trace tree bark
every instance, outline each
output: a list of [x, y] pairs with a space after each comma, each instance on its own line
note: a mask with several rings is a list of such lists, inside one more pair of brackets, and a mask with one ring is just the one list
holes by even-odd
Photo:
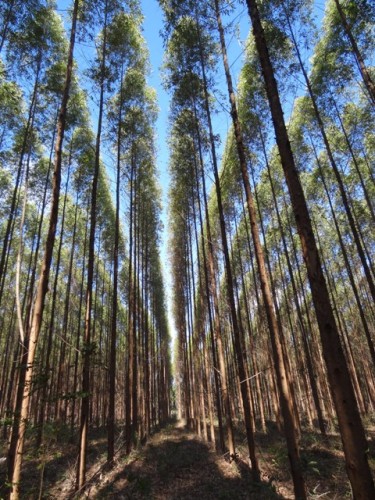
[[86, 303], [83, 354], [82, 393], [80, 432], [79, 455], [78, 462], [76, 487], [79, 491], [85, 483], [86, 477], [87, 437], [90, 407], [90, 369], [92, 349], [91, 340], [92, 298], [92, 293], [94, 273], [95, 249], [96, 220], [97, 216], [96, 212], [98, 184], [99, 177], [101, 137], [104, 103], [104, 92], [106, 61], [106, 56], [107, 18], [108, 12], [107, 1], [105, 5], [102, 50], [102, 57], [100, 71], [100, 90], [97, 133], [96, 138], [94, 170], [92, 183], [90, 217], [89, 248], [87, 270], [87, 285], [85, 301]]

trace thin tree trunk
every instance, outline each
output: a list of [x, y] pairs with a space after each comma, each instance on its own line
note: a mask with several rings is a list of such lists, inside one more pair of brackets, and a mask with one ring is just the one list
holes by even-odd
[[326, 433], [323, 414], [318, 394], [318, 390], [313, 366], [310, 352], [310, 348], [308, 344], [306, 327], [299, 302], [297, 290], [287, 245], [276, 196], [275, 189], [267, 156], [262, 133], [259, 127], [259, 130], [263, 151], [266, 163], [268, 178], [270, 183], [272, 195], [276, 212], [278, 223], [280, 229], [282, 242], [293, 292], [294, 300], [296, 307], [298, 319], [301, 331], [301, 335], [305, 354], [310, 383], [316, 411], [317, 411], [318, 423], [321, 432], [325, 437]]
[[116, 349], [117, 327], [118, 291], [119, 244], [120, 191], [121, 163], [121, 135], [123, 87], [123, 67], [121, 71], [120, 96], [120, 105], [118, 121], [117, 142], [117, 166], [116, 189], [116, 203], [115, 226], [115, 232], [113, 256], [113, 281], [112, 304], [112, 315], [111, 330], [109, 368], [109, 396], [108, 419], [108, 436], [107, 463], [112, 464], [114, 456], [115, 419], [115, 402], [116, 380]]
[[[202, 242], [202, 251], [204, 263], [205, 285], [209, 321], [213, 367], [216, 392], [216, 406], [218, 418], [220, 450], [225, 453], [225, 442], [223, 429], [219, 374], [215, 341], [221, 336], [220, 329], [220, 312], [217, 297], [215, 277], [213, 262], [214, 247], [213, 247], [207, 197], [206, 185], [200, 133], [199, 127], [197, 122], [196, 130], [198, 143], [199, 163], [200, 167], [199, 171], [202, 181], [202, 187], [204, 208], [208, 248], [208, 255], [207, 257], [204, 236], [203, 217], [200, 197], [198, 193], [198, 203]], [[198, 165], [195, 163], [197, 184], [199, 182]], [[214, 311], [212, 311], [210, 297], [212, 297], [214, 304]], [[194, 109], [195, 120], [197, 120], [195, 104]], [[233, 437], [233, 431], [229, 430], [230, 437]]]
[[[48, 382], [50, 374], [51, 364], [51, 354], [54, 330], [56, 304], [58, 281], [64, 232], [65, 218], [67, 198], [71, 164], [72, 156], [72, 145], [71, 143], [69, 158], [68, 170], [66, 184], [61, 223], [60, 237], [57, 254], [55, 274], [51, 302], [51, 312], [47, 340], [47, 347], [43, 357], [46, 361], [44, 373], [45, 371], [46, 380], [42, 392], [41, 399], [42, 403], [40, 409], [38, 434], [36, 442], [36, 448], [40, 447], [43, 439], [46, 397], [48, 389]], [[56, 396], [58, 399], [59, 395], [57, 392]]]
[[356, 246], [364, 271], [374, 303], [375, 301], [375, 284], [365, 254], [357, 229], [349, 201], [342, 178], [332, 152], [322, 119], [318, 108], [316, 98], [302, 60], [301, 55], [287, 14], [286, 17], [289, 29], [294, 45], [297, 56], [305, 81], [312, 104], [317, 122], [321, 133], [328, 157], [334, 173], [338, 185], [344, 208], [346, 213]]
[[22, 177], [23, 169], [23, 163], [28, 141], [29, 132], [32, 130], [35, 116], [37, 97], [39, 86], [39, 80], [41, 65], [41, 58], [39, 56], [37, 64], [36, 73], [32, 97], [28, 115], [28, 117], [23, 138], [19, 162], [18, 163], [16, 178], [12, 196], [11, 205], [9, 212], [3, 243], [2, 251], [0, 261], [0, 305], [2, 300], [4, 286], [7, 269], [7, 256], [9, 251], [12, 233], [14, 225], [15, 215], [19, 194], [19, 189]]
[[296, 420], [294, 415], [292, 389], [288, 378], [282, 350], [281, 333], [278, 327], [269, 284], [269, 277], [267, 273], [259, 232], [255, 208], [250, 186], [242, 134], [228, 62], [223, 28], [222, 26], [218, 0], [215, 0], [216, 12], [220, 36], [223, 59], [231, 108], [231, 113], [241, 173], [245, 191], [251, 229], [264, 303], [269, 327], [280, 396], [289, 457], [295, 492], [297, 498], [306, 498], [306, 489], [302, 473], [302, 467], [299, 454], [298, 435]]
[[[232, 318], [233, 326], [238, 339], [238, 325], [233, 294], [233, 282], [228, 247], [226, 230], [223, 210], [221, 196], [221, 191], [215, 145], [215, 140], [212, 126], [206, 75], [205, 73], [204, 56], [201, 40], [199, 40], [199, 46], [204, 90], [205, 100], [205, 106], [208, 124], [214, 174], [217, 202], [220, 224], [220, 232], [224, 255], [227, 285], [227, 298]], [[226, 409], [228, 440], [230, 460], [235, 459], [235, 449], [233, 431], [231, 417], [231, 411], [229, 394], [226, 382], [224, 352], [222, 348], [221, 334], [217, 339], [218, 347], [220, 373], [222, 385], [222, 390], [223, 398]], [[246, 378], [243, 375], [242, 379]]]
[[85, 231], [83, 253], [82, 271], [79, 295], [78, 322], [77, 320], [78, 325], [76, 337], [75, 352], [74, 370], [73, 379], [73, 385], [72, 389], [73, 393], [73, 399], [71, 419], [71, 436], [73, 439], [76, 411], [77, 392], [78, 378], [78, 370], [80, 349], [81, 333], [81, 326], [82, 322], [81, 320], [83, 304], [84, 292], [83, 294], [86, 271], [86, 266], [87, 240], [89, 224], [89, 207], [87, 207], [86, 214], [86, 218]]
[[133, 347], [133, 313], [132, 315], [134, 298], [133, 289], [134, 284], [133, 281], [133, 216], [134, 194], [134, 171], [135, 169], [134, 160], [132, 157], [131, 161], [130, 184], [130, 210], [129, 219], [130, 223], [129, 232], [129, 259], [128, 282], [128, 354], [128, 360], [126, 373], [125, 390], [125, 431], [126, 453], [129, 454], [131, 450], [132, 434], [131, 392], [133, 384], [133, 377], [132, 373], [134, 348]]
[[90, 411], [90, 376], [92, 347], [91, 342], [92, 296], [94, 273], [96, 224], [97, 212], [96, 214], [100, 161], [100, 154], [102, 125], [104, 105], [104, 87], [106, 78], [105, 74], [106, 64], [106, 54], [107, 46], [106, 42], [107, 34], [107, 25], [108, 5], [106, 0], [104, 11], [104, 20], [102, 50], [102, 57], [100, 71], [100, 90], [97, 133], [96, 139], [94, 171], [92, 184], [90, 218], [89, 251], [87, 269], [87, 279], [85, 321], [84, 340], [82, 384], [82, 389], [83, 395], [81, 405], [80, 437], [76, 487], [79, 491], [86, 482], [87, 437]]
[[[67, 337], [69, 313], [69, 307], [71, 303], [71, 296], [70, 298], [72, 280], [73, 262], [75, 255], [76, 238], [77, 228], [78, 204], [79, 193], [77, 189], [75, 208], [74, 222], [70, 254], [68, 274], [68, 279], [64, 303], [64, 310], [62, 326], [62, 333], [61, 344], [58, 367], [56, 393], [59, 394], [62, 386], [62, 382], [64, 378], [63, 364], [65, 359], [65, 355], [67, 342]], [[62, 406], [62, 402], [61, 398], [57, 398], [56, 402], [55, 417], [58, 422], [61, 418]], [[69, 383], [69, 379], [70, 363], [66, 377], [67, 384], [66, 386], [68, 389]], [[66, 423], [66, 410], [68, 399], [65, 399], [65, 414], [64, 423]], [[68, 392], [67, 388], [66, 392]]]

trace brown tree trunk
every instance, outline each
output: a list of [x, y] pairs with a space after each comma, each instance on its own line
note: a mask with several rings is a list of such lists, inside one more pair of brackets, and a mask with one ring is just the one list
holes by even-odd
[[84, 292], [83, 294], [86, 271], [86, 261], [88, 229], [89, 223], [88, 208], [87, 206], [86, 213], [86, 218], [85, 231], [83, 251], [83, 255], [82, 272], [79, 293], [78, 324], [76, 335], [75, 351], [74, 368], [72, 390], [73, 394], [73, 398], [71, 418], [70, 424], [71, 432], [71, 438], [73, 438], [76, 413], [76, 404], [78, 400], [77, 396], [78, 376], [79, 355], [80, 351], [82, 315]]
[[317, 384], [310, 352], [310, 348], [308, 344], [306, 327], [298, 298], [297, 288], [291, 263], [281, 218], [278, 205], [273, 181], [261, 130], [259, 128], [263, 151], [266, 163], [268, 178], [270, 183], [272, 195], [276, 212], [278, 223], [280, 229], [282, 242], [287, 264], [289, 274], [292, 286], [294, 300], [296, 307], [298, 319], [301, 331], [301, 335], [306, 359], [306, 363], [314, 402], [317, 413], [319, 427], [322, 435], [326, 435], [326, 433], [323, 414], [319, 398]]
[[[289, 457], [295, 492], [297, 498], [306, 498], [306, 490], [302, 472], [302, 467], [299, 454], [298, 435], [293, 407], [292, 391], [288, 377], [283, 355], [280, 334], [274, 309], [267, 271], [262, 246], [260, 240], [255, 207], [251, 191], [241, 129], [226, 51], [224, 32], [221, 21], [218, 0], [215, 0], [216, 12], [221, 42], [221, 46], [231, 108], [231, 113], [241, 173], [245, 191], [252, 235], [263, 297], [270, 333], [279, 390]], [[245, 378], [240, 374], [241, 380]]]
[[[58, 395], [62, 389], [64, 376], [64, 372], [63, 368], [66, 350], [69, 314], [69, 307], [71, 303], [71, 299], [70, 295], [71, 291], [73, 268], [73, 263], [75, 255], [78, 209], [78, 198], [79, 194], [77, 190], [75, 206], [75, 213], [71, 247], [70, 252], [68, 275], [68, 279], [64, 303], [64, 309], [62, 327], [61, 348], [60, 348], [57, 378], [57, 384], [56, 391]], [[62, 407], [62, 399], [57, 397], [55, 413], [57, 422], [61, 419]], [[69, 368], [66, 377], [66, 392], [68, 392], [69, 378]], [[68, 403], [68, 399], [65, 399], [65, 414], [64, 423], [66, 423], [66, 408]], [[72, 339], [74, 338], [72, 334]]]
[[26, 429], [29, 413], [29, 403], [31, 395], [31, 386], [36, 348], [43, 317], [45, 298], [48, 288], [48, 283], [58, 217], [58, 213], [61, 177], [62, 152], [68, 100], [73, 67], [73, 56], [79, 0], [75, 0], [72, 19], [72, 25], [65, 83], [57, 127], [55, 151], [55, 162], [53, 179], [51, 208], [49, 224], [45, 249], [33, 313], [28, 346], [26, 372], [20, 418], [20, 423], [14, 448], [9, 450], [9, 454], [15, 456], [13, 471], [9, 478], [12, 485], [10, 496], [11, 500], [19, 499], [21, 468]]
[[[56, 260], [56, 266], [53, 287], [51, 302], [51, 311], [48, 331], [46, 352], [44, 354], [43, 358], [45, 358], [45, 367], [44, 371], [45, 375], [45, 382], [42, 390], [41, 399], [42, 404], [40, 405], [38, 434], [36, 444], [36, 448], [40, 447], [43, 439], [45, 412], [46, 397], [48, 389], [48, 383], [51, 367], [51, 353], [54, 329], [55, 315], [57, 292], [58, 280], [60, 268], [61, 254], [63, 241], [65, 220], [66, 206], [69, 181], [71, 164], [72, 144], [70, 149], [68, 170], [66, 184], [64, 200], [62, 214], [60, 236]], [[58, 391], [56, 396], [59, 397]]]
[[107, 9], [107, 1], [105, 5], [102, 50], [102, 54], [100, 82], [100, 90], [97, 134], [96, 138], [94, 172], [93, 175], [91, 195], [90, 222], [87, 274], [87, 285], [85, 301], [86, 302], [83, 353], [82, 393], [80, 425], [79, 454], [77, 465], [77, 471], [76, 486], [79, 491], [85, 483], [86, 478], [87, 438], [90, 408], [90, 371], [92, 349], [91, 338], [92, 298], [93, 279], [94, 275], [95, 247], [96, 220], [97, 216], [96, 212], [98, 184], [100, 163], [100, 155], [102, 124], [104, 104], [104, 92], [106, 60]]
[[307, 206], [305, 197], [295, 164], [288, 136], [273, 70], [263, 29], [261, 23], [256, 0], [247, 0], [248, 9], [252, 23], [256, 46], [259, 56], [274, 127], [283, 170], [286, 178], [298, 231], [301, 241], [303, 255], [307, 270], [319, 327], [328, 376], [339, 423], [344, 449], [348, 474], [355, 498], [362, 499], [375, 497], [375, 489], [367, 458], [368, 447], [353, 388], [340, 340], [324, 276]]
[[129, 234], [129, 259], [128, 282], [128, 360], [126, 372], [125, 389], [125, 435], [126, 453], [130, 453], [131, 449], [132, 435], [132, 411], [131, 413], [132, 398], [131, 393], [133, 385], [133, 373], [132, 375], [134, 349], [133, 345], [134, 341], [133, 332], [133, 306], [134, 294], [133, 289], [134, 285], [133, 280], [133, 230], [134, 188], [134, 183], [135, 169], [134, 160], [132, 157], [131, 161], [130, 184], [130, 210], [129, 219], [130, 223]]
[[[197, 137], [200, 169], [198, 174], [198, 165], [195, 163], [195, 173], [197, 181], [198, 199], [199, 218], [201, 230], [203, 262], [204, 268], [205, 286], [209, 323], [215, 387], [217, 416], [218, 416], [220, 450], [225, 453], [225, 442], [223, 428], [221, 399], [220, 396], [220, 383], [218, 373], [218, 367], [215, 340], [220, 333], [219, 314], [220, 314], [216, 291], [216, 286], [213, 259], [213, 247], [207, 197], [203, 158], [201, 140], [199, 127], [197, 123]], [[206, 221], [206, 228], [208, 248], [208, 257], [206, 253], [206, 242], [204, 239], [204, 231], [202, 210], [198, 184], [200, 176], [202, 180], [202, 186], [204, 210]], [[214, 303], [214, 311], [212, 311], [211, 300], [211, 296]], [[194, 105], [195, 120], [197, 120], [195, 105]], [[212, 440], [215, 441], [214, 434], [212, 434]]]
[[108, 428], [107, 447], [107, 463], [113, 464], [114, 452], [115, 426], [115, 413], [116, 369], [116, 349], [117, 327], [118, 291], [119, 244], [120, 202], [121, 155], [121, 135], [122, 113], [123, 87], [123, 68], [121, 71], [120, 95], [117, 137], [117, 155], [116, 200], [115, 227], [115, 233], [113, 255], [113, 280], [112, 303], [111, 335], [110, 342], [109, 371], [109, 400], [107, 424]]

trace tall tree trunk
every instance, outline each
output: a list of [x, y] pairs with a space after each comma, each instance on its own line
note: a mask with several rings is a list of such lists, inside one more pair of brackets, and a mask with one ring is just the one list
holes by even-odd
[[319, 327], [328, 376], [339, 423], [340, 431], [343, 443], [349, 479], [356, 499], [362, 499], [375, 497], [375, 489], [367, 458], [368, 447], [353, 388], [338, 332], [327, 287], [324, 276], [303, 189], [297, 172], [285, 123], [272, 64], [269, 56], [267, 44], [261, 23], [256, 0], [246, 0], [253, 27], [255, 42], [261, 65], [282, 165], [288, 186], [298, 231], [301, 241], [303, 255], [307, 270]]
[[79, 358], [81, 338], [81, 326], [82, 322], [81, 319], [83, 306], [84, 292], [83, 294], [86, 274], [86, 259], [88, 238], [89, 220], [89, 206], [87, 206], [86, 213], [86, 219], [83, 252], [82, 272], [80, 286], [79, 297], [78, 320], [78, 326], [76, 335], [75, 354], [74, 366], [73, 383], [72, 391], [73, 393], [73, 400], [71, 418], [70, 426], [71, 428], [71, 436], [73, 439], [76, 413], [77, 394], [78, 378], [78, 372]]
[[[201, 176], [202, 184], [203, 200], [205, 217], [208, 249], [208, 256], [206, 253], [206, 243], [204, 240], [203, 211], [199, 194], [199, 186], [197, 185], [199, 217], [201, 229], [202, 245], [202, 250], [204, 266], [205, 284], [209, 323], [214, 375], [216, 393], [216, 407], [218, 419], [220, 449], [225, 453], [225, 443], [222, 418], [222, 407], [220, 395], [220, 385], [215, 342], [221, 336], [220, 329], [220, 314], [217, 296], [214, 267], [213, 263], [214, 259], [214, 251], [212, 239], [207, 197], [206, 185], [200, 132], [198, 123], [197, 123], [196, 132], [198, 145], [199, 163], [199, 171], [197, 163], [195, 164], [197, 184], [198, 183]], [[212, 297], [214, 305], [214, 312], [212, 310], [210, 297]], [[194, 102], [194, 110], [195, 120], [197, 121], [196, 108]], [[230, 439], [233, 439], [233, 431], [229, 429]]]
[[[221, 191], [216, 152], [210, 109], [206, 74], [205, 69], [203, 48], [201, 40], [199, 40], [200, 61], [202, 73], [204, 92], [205, 109], [208, 124], [211, 150], [218, 210], [219, 214], [221, 240], [222, 242], [225, 265], [225, 271], [227, 283], [227, 295], [228, 305], [230, 309], [233, 325], [238, 337], [238, 326], [233, 293], [233, 282], [228, 247], [226, 230], [223, 210], [221, 196]], [[231, 408], [228, 387], [226, 383], [226, 370], [221, 335], [217, 337], [220, 372], [222, 387], [222, 393], [226, 411], [229, 452], [231, 460], [235, 458], [235, 448], [233, 430], [231, 416]], [[199, 26], [197, 22], [198, 32], [199, 34]], [[217, 314], [214, 316], [218, 318]]]
[[[79, 193], [77, 189], [75, 208], [74, 222], [70, 254], [68, 274], [68, 279], [64, 303], [64, 309], [62, 326], [61, 349], [60, 347], [56, 389], [57, 396], [62, 388], [62, 382], [64, 378], [64, 372], [63, 368], [67, 342], [67, 337], [69, 313], [69, 307], [71, 303], [71, 295], [70, 297], [72, 281], [73, 263], [75, 255], [76, 238], [77, 228], [78, 206]], [[62, 398], [56, 398], [55, 418], [58, 422], [61, 418], [62, 408]], [[64, 423], [66, 423], [66, 409], [68, 402], [67, 397], [65, 400], [65, 414]], [[66, 375], [67, 387], [69, 386], [69, 369]], [[65, 392], [69, 392], [67, 388]]]
[[[138, 175], [136, 175], [134, 181], [134, 196], [133, 219], [134, 217], [133, 228], [134, 241], [133, 248], [133, 286], [132, 290], [133, 294], [133, 300], [131, 313], [133, 317], [131, 334], [133, 338], [132, 349], [132, 368], [131, 402], [132, 416], [132, 440], [134, 447], [137, 443], [138, 425], [138, 347], [137, 342], [139, 335], [137, 335], [138, 331], [138, 298], [139, 294], [138, 273], [139, 260], [138, 256], [139, 246], [139, 219], [140, 207], [139, 184], [140, 180]], [[135, 157], [133, 161], [137, 161]]]
[[[306, 498], [306, 489], [302, 473], [302, 467], [299, 454], [298, 433], [294, 414], [292, 390], [289, 382], [282, 349], [281, 336], [274, 309], [267, 271], [260, 238], [254, 202], [251, 192], [242, 134], [232, 82], [227, 55], [223, 28], [220, 13], [218, 0], [215, 0], [216, 13], [221, 42], [221, 46], [231, 108], [231, 113], [241, 173], [245, 191], [252, 235], [263, 297], [270, 333], [279, 390], [289, 457], [295, 492], [297, 498]], [[241, 381], [245, 378], [240, 373]]]
[[125, 435], [126, 453], [129, 454], [131, 450], [132, 436], [132, 414], [131, 410], [132, 398], [131, 394], [133, 383], [133, 375], [132, 371], [133, 367], [133, 355], [134, 351], [133, 344], [134, 340], [133, 333], [133, 302], [134, 298], [133, 287], [134, 286], [133, 279], [133, 228], [134, 190], [135, 162], [132, 156], [131, 160], [130, 183], [130, 208], [129, 219], [130, 223], [129, 232], [129, 258], [128, 281], [128, 360], [126, 372], [125, 391]]
[[[46, 200], [49, 186], [50, 178], [53, 162], [54, 147], [56, 132], [56, 125], [54, 122], [54, 127], [49, 158], [49, 162], [48, 169], [45, 181], [43, 196], [41, 204], [41, 213], [39, 219], [37, 237], [36, 246], [34, 255], [33, 264], [30, 280], [30, 284], [28, 288], [28, 297], [26, 307], [25, 321], [28, 327], [30, 325], [31, 321], [32, 303], [34, 295], [34, 287], [36, 278], [36, 274], [38, 263], [39, 252], [40, 248], [40, 244], [42, 237], [42, 231], [43, 227], [44, 217], [46, 206]], [[57, 110], [56, 121], [58, 118], [58, 114], [59, 110]]]
[[100, 71], [100, 90], [97, 133], [96, 139], [94, 171], [92, 184], [90, 218], [89, 247], [87, 270], [87, 279], [85, 321], [83, 358], [82, 389], [83, 395], [81, 405], [80, 437], [76, 487], [79, 491], [85, 483], [86, 477], [87, 439], [90, 406], [90, 381], [91, 349], [92, 351], [91, 338], [92, 300], [93, 281], [94, 275], [95, 247], [96, 221], [97, 215], [96, 211], [98, 184], [100, 164], [100, 153], [102, 126], [104, 103], [104, 86], [106, 78], [105, 74], [106, 64], [106, 56], [107, 18], [108, 12], [107, 1], [105, 5], [102, 50], [102, 57]]
[[264, 141], [262, 133], [259, 126], [259, 131], [266, 164], [268, 178], [270, 183], [272, 195], [276, 212], [278, 223], [280, 229], [282, 242], [287, 264], [289, 274], [292, 286], [293, 294], [297, 312], [298, 320], [300, 326], [306, 361], [312, 393], [317, 414], [319, 427], [322, 435], [326, 435], [326, 433], [323, 414], [319, 398], [317, 384], [310, 352], [310, 348], [308, 344], [306, 327], [298, 298], [297, 287], [295, 282], [294, 275], [290, 258], [281, 218], [276, 196], [275, 189], [268, 160]]
[[[56, 267], [51, 302], [51, 311], [48, 331], [47, 340], [47, 347], [43, 357], [44, 357], [46, 361], [44, 373], [45, 373], [45, 382], [42, 391], [39, 418], [39, 422], [38, 434], [36, 443], [36, 447], [39, 448], [43, 439], [44, 425], [46, 397], [48, 389], [48, 381], [50, 376], [51, 364], [51, 355], [54, 329], [57, 292], [58, 284], [58, 280], [60, 269], [61, 254], [64, 234], [65, 216], [71, 165], [72, 153], [72, 144], [71, 144], [69, 156], [69, 160], [68, 169], [65, 192], [62, 214], [61, 223], [60, 239], [59, 241], [56, 262]], [[59, 397], [58, 392], [56, 397]]]
[[12, 486], [10, 496], [11, 500], [19, 499], [21, 469], [25, 435], [29, 413], [29, 405], [31, 394], [31, 386], [36, 348], [43, 317], [45, 298], [48, 288], [48, 283], [57, 224], [61, 178], [62, 148], [64, 138], [67, 108], [73, 68], [73, 56], [75, 40], [78, 8], [79, 0], [75, 0], [72, 19], [72, 26], [70, 38], [69, 51], [65, 81], [57, 128], [55, 151], [55, 161], [53, 179], [51, 208], [49, 224], [45, 248], [32, 319], [27, 356], [27, 365], [18, 433], [14, 449], [9, 449], [9, 457], [14, 456], [14, 465], [10, 480]]
[[115, 417], [116, 363], [116, 349], [117, 327], [118, 291], [119, 244], [120, 202], [121, 154], [121, 134], [122, 116], [123, 82], [123, 69], [121, 70], [120, 97], [120, 105], [118, 121], [117, 140], [117, 155], [116, 200], [115, 227], [115, 234], [113, 256], [113, 281], [112, 304], [111, 336], [110, 343], [109, 372], [109, 395], [108, 418], [108, 437], [107, 460], [109, 464], [112, 464], [114, 456]]
[[146, 233], [144, 272], [144, 284], [143, 288], [145, 293], [144, 300], [144, 327], [145, 341], [144, 364], [144, 374], [145, 380], [144, 384], [145, 412], [144, 416], [145, 422], [145, 433], [147, 439], [150, 435], [151, 427], [150, 408], [153, 403], [150, 397], [150, 343], [149, 320], [149, 297], [150, 289], [149, 282], [150, 278], [149, 276], [150, 252], [149, 248], [150, 242]]

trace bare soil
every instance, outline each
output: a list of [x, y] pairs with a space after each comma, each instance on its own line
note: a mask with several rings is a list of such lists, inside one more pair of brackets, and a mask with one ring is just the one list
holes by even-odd
[[[269, 424], [267, 434], [256, 433], [257, 453], [262, 473], [260, 481], [254, 481], [248, 462], [244, 429], [238, 428], [236, 433], [238, 457], [236, 462], [228, 463], [227, 457], [216, 452], [213, 445], [202, 440], [180, 423], [173, 422], [156, 433], [144, 444], [127, 456], [121, 447], [122, 437], [118, 437], [118, 450], [114, 467], [106, 471], [106, 431], [102, 429], [92, 432], [89, 442], [88, 469], [87, 476], [89, 480], [86, 489], [78, 493], [74, 493], [77, 447], [60, 433], [52, 437], [43, 450], [34, 450], [31, 437], [24, 460], [24, 470], [22, 478], [22, 498], [27, 500], [46, 499], [120, 499], [190, 500], [197, 499], [209, 500], [274, 499], [293, 499], [293, 488], [284, 438], [273, 423]], [[316, 432], [305, 431], [301, 438], [301, 455], [310, 499], [344, 500], [352, 497], [346, 473], [339, 435], [332, 433], [325, 439]], [[0, 499], [5, 497], [5, 464], [0, 462]], [[374, 436], [370, 434], [370, 464], [375, 470], [375, 455]]]

